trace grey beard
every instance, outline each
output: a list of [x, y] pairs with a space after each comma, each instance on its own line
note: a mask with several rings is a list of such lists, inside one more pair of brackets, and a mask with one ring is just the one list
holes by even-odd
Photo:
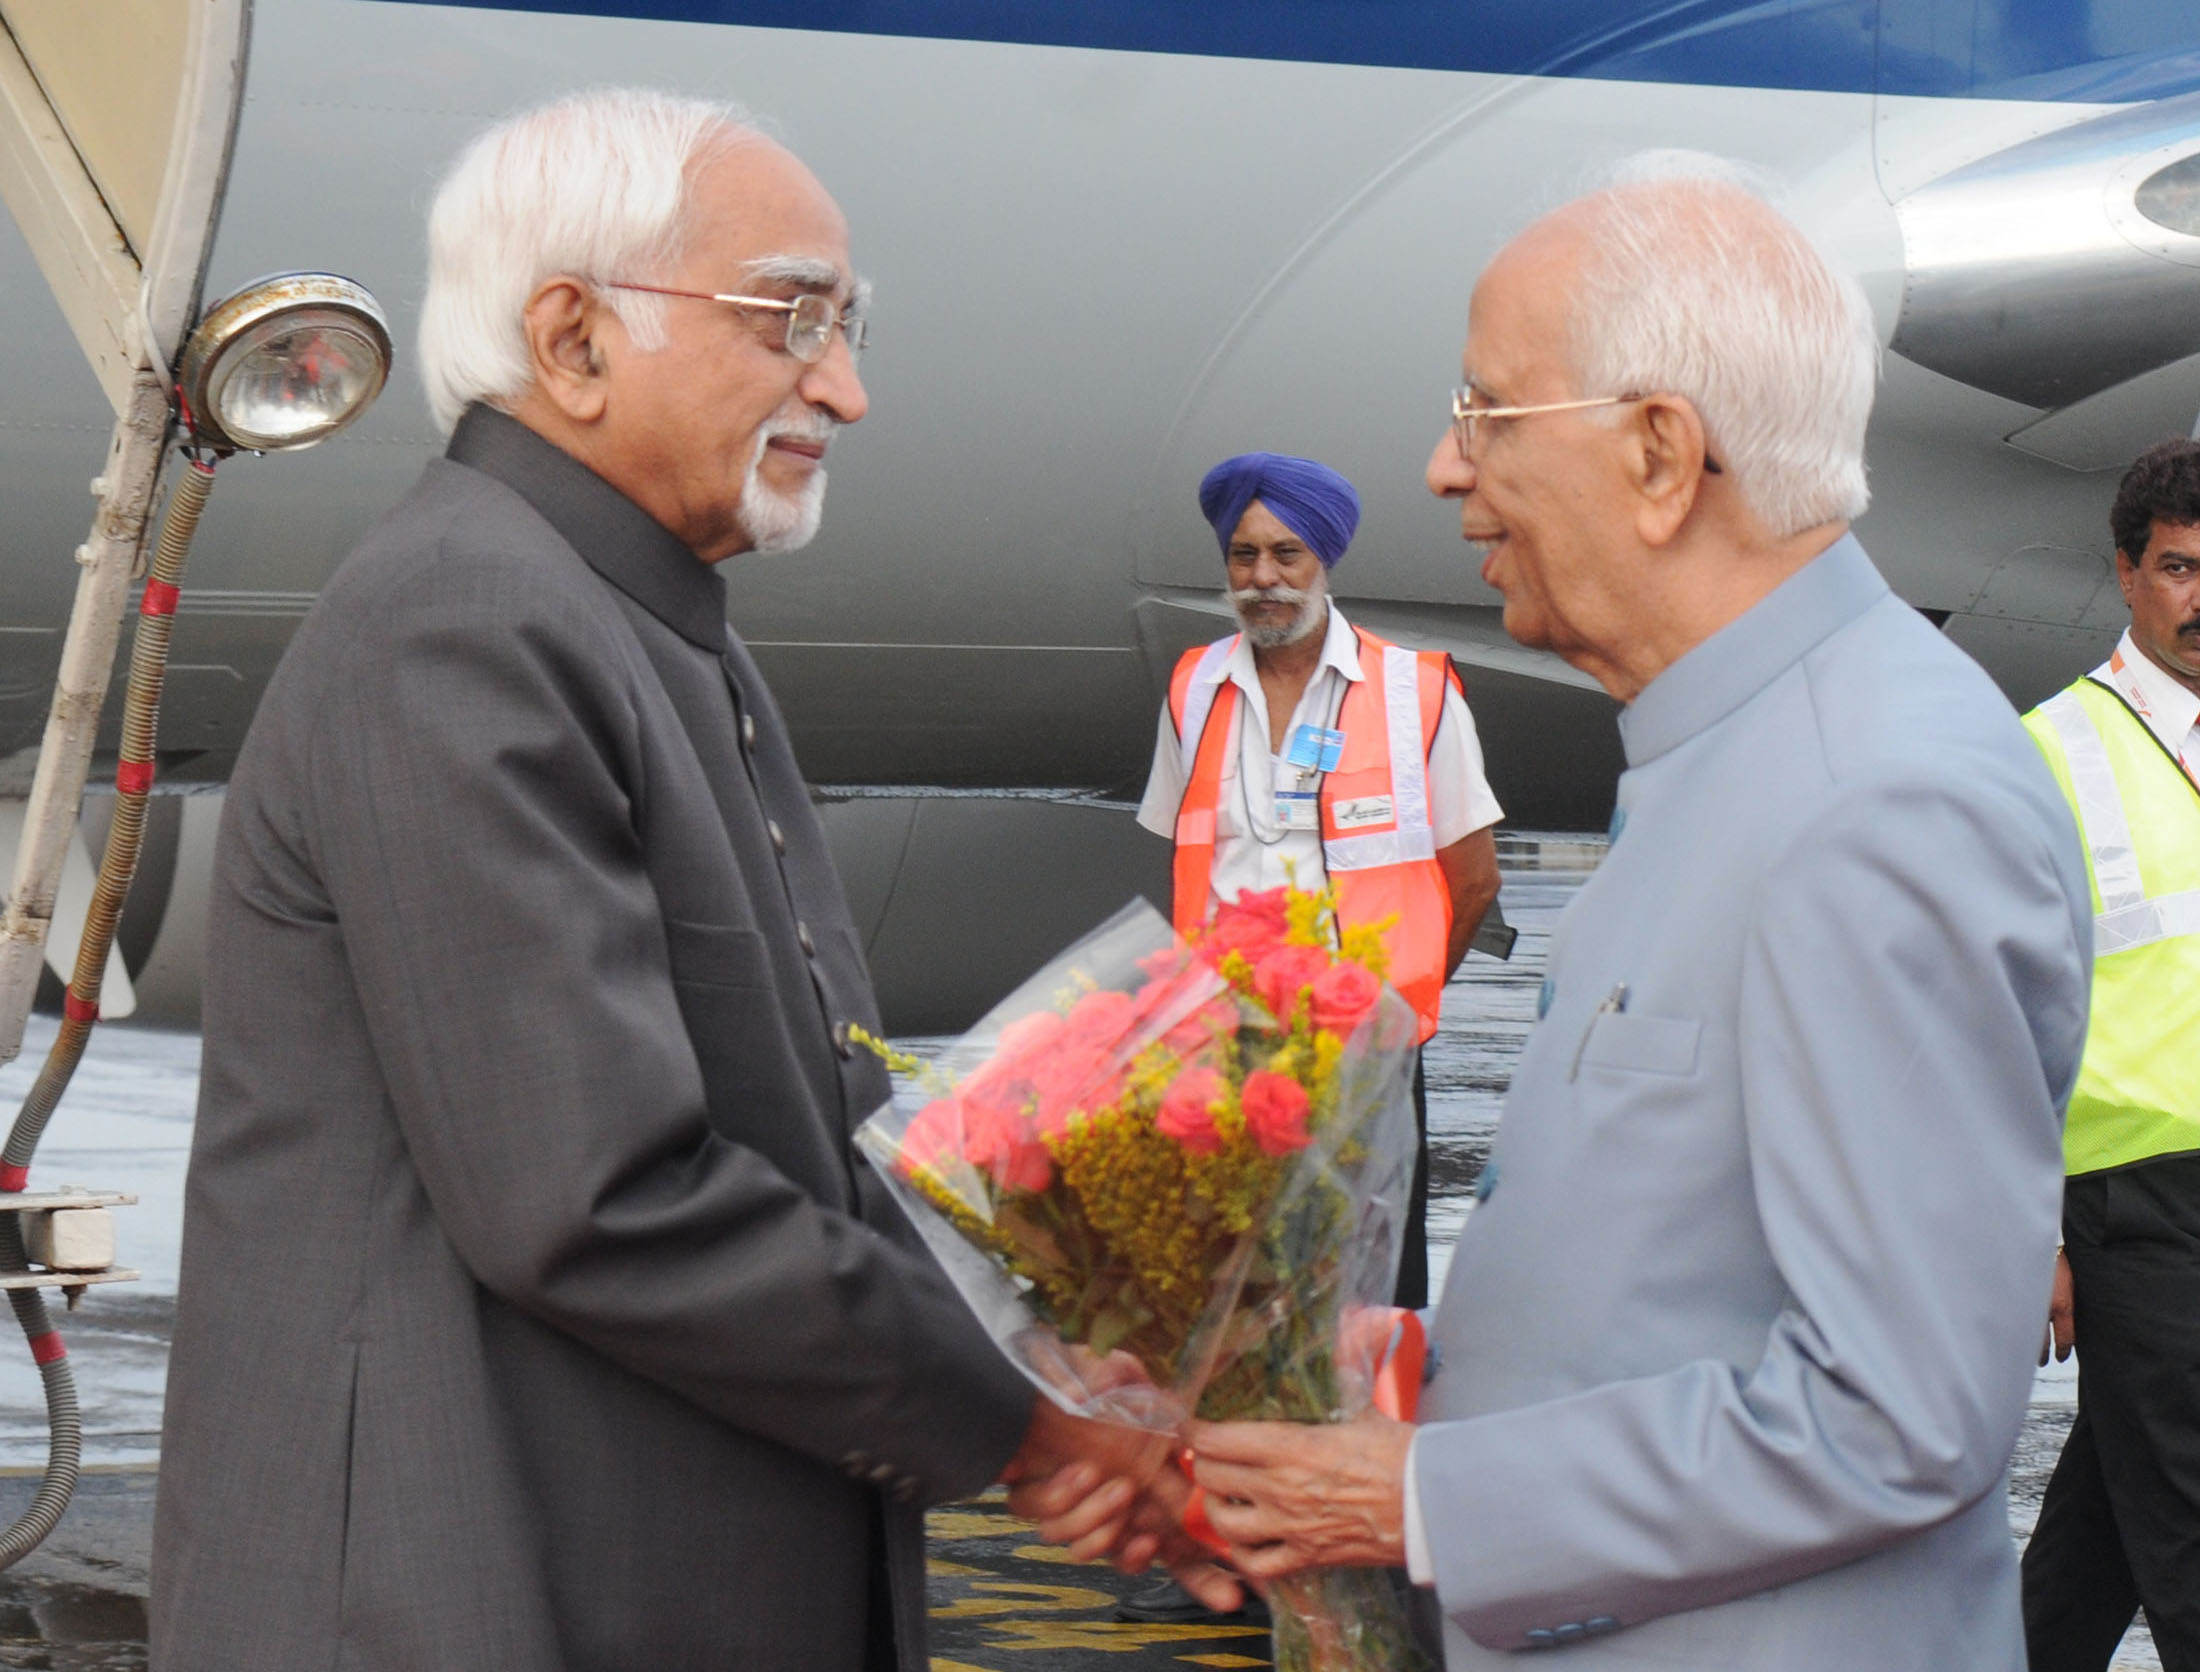
[[736, 517], [754, 552], [765, 554], [793, 551], [809, 544], [820, 528], [827, 475], [822, 465], [814, 469], [804, 487], [792, 495], [776, 492], [761, 480], [760, 469], [766, 446], [777, 436], [829, 441], [837, 426], [829, 418], [812, 421], [771, 420], [761, 429], [744, 484]]
[[[1326, 614], [1326, 587], [1303, 589], [1277, 587], [1269, 589], [1249, 588], [1230, 591], [1227, 595], [1240, 620], [1241, 628], [1249, 642], [1257, 649], [1276, 649], [1301, 642], [1324, 626]], [[1299, 611], [1291, 621], [1281, 626], [1255, 625], [1246, 620], [1245, 609], [1258, 603], [1282, 603], [1294, 606]]]

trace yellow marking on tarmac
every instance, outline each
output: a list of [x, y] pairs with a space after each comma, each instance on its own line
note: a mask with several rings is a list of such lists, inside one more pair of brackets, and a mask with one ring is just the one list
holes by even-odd
[[1015, 1549], [1012, 1553], [1016, 1558], [1045, 1564], [1103, 1567], [1107, 1565], [1103, 1560], [1080, 1562], [1065, 1547], [1040, 1544], [1026, 1544]]
[[1218, 1668], [1241, 1668], [1267, 1666], [1272, 1662], [1226, 1652], [1211, 1654], [1178, 1656], [1179, 1660], [1203, 1666]]
[[1126, 1652], [1169, 1643], [1205, 1642], [1224, 1638], [1268, 1635], [1267, 1627], [1247, 1625], [1165, 1624], [1084, 1620], [1002, 1620], [991, 1623], [986, 1629], [994, 1635], [986, 1646], [993, 1649], [1098, 1652]]
[[927, 1561], [927, 1573], [933, 1576], [954, 1577], [966, 1577], [986, 1575], [990, 1570], [936, 1558]]
[[927, 1519], [927, 1536], [936, 1540], [954, 1540], [1028, 1534], [1034, 1530], [1033, 1524], [1010, 1516], [949, 1509], [932, 1511]]
[[1008, 1581], [983, 1581], [973, 1584], [972, 1590], [996, 1594], [989, 1596], [970, 1596], [929, 1611], [934, 1620], [1000, 1615], [1027, 1608], [1062, 1611], [1112, 1607], [1115, 1597], [1089, 1588]]
[[992, 1669], [977, 1667], [968, 1663], [940, 1657], [932, 1657], [929, 1662], [930, 1672], [992, 1672]]

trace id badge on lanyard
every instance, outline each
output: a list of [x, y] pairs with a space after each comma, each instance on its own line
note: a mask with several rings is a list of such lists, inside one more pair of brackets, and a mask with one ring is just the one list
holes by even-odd
[[1318, 785], [1320, 777], [1335, 769], [1341, 759], [1345, 741], [1344, 732], [1303, 723], [1295, 729], [1282, 760], [1296, 771], [1296, 787], [1277, 790], [1274, 797], [1274, 817], [1279, 830], [1318, 832], [1322, 826]]
[[1295, 730], [1284, 757], [1287, 763], [1302, 770], [1326, 774], [1338, 768], [1346, 741], [1343, 731], [1301, 724]]

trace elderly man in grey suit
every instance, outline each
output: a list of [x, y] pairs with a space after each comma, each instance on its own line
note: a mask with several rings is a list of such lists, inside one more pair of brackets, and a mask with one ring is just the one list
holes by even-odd
[[1091, 1449], [1124, 1474], [1114, 1434], [1061, 1417], [995, 1350], [848, 1145], [888, 1087], [849, 1029], [878, 1026], [861, 952], [774, 701], [726, 618], [721, 559], [800, 546], [817, 527], [829, 440], [867, 406], [855, 366], [863, 306], [838, 208], [797, 161], [723, 107], [645, 93], [585, 94], [507, 122], [468, 151], [435, 200], [420, 362], [451, 447], [331, 580], [271, 684], [233, 779], [220, 837], [205, 1004], [203, 1089], [190, 1174], [154, 1549], [153, 1664], [169, 1672], [340, 1666], [393, 1672], [925, 1668], [922, 1506]]
[[[1394, 1564], [1432, 1591], [1453, 1672], [1547, 1646], [1582, 1668], [2021, 1672], [2025, 1659], [2003, 1479], [2026, 1401], [2057, 1240], [2059, 1111], [2075, 1077], [2086, 1020], [2091, 903], [2070, 820], [2008, 705], [1981, 672], [1890, 590], [1846, 526], [1866, 503], [1862, 448], [1877, 351], [1865, 303], [1773, 209], [1709, 163], [1668, 160], [1546, 217], [1501, 252], [1475, 288], [1454, 422], [1427, 467], [1504, 597], [1507, 630], [1593, 673], [1619, 700], [1627, 759], [1609, 856], [1557, 929], [1543, 1006], [1433, 1323], [1442, 1358], [1415, 1427], [1376, 1419], [1325, 1429], [1216, 1425], [1193, 1431], [1211, 1517], [1256, 1579], [1319, 1564]], [[1025, 1496], [1061, 1523], [1076, 1516], [1041, 1488]]]

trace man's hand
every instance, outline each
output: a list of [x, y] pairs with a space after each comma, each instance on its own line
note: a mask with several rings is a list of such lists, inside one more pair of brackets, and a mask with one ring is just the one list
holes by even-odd
[[1209, 1522], [1231, 1543], [1233, 1564], [1254, 1580], [1270, 1580], [1316, 1566], [1405, 1566], [1404, 1495], [1406, 1461], [1415, 1427], [1371, 1414], [1349, 1423], [1330, 1425], [1271, 1423], [1194, 1424], [1189, 1439], [1196, 1455], [1195, 1476], [1206, 1492]]
[[1106, 1478], [1093, 1463], [1081, 1461], [1066, 1466], [1043, 1478], [1025, 1478], [1010, 1491], [1011, 1510], [1035, 1522], [1042, 1539], [1067, 1546], [1074, 1560], [1108, 1559], [1120, 1572], [1137, 1573], [1159, 1561], [1185, 1589], [1216, 1612], [1232, 1612], [1243, 1604], [1243, 1588], [1180, 1525], [1192, 1482], [1173, 1466], [1162, 1467], [1142, 1490], [1132, 1490], [1124, 1477]]
[[1184, 1588], [1219, 1613], [1233, 1611], [1244, 1601], [1240, 1585], [1182, 1530], [1181, 1516], [1191, 1482], [1169, 1462], [1179, 1445], [1172, 1436], [1071, 1416], [1041, 1397], [1023, 1447], [1004, 1472], [1011, 1511], [1036, 1523], [1042, 1539], [1065, 1546], [1074, 1561], [1110, 1560], [1122, 1573], [1138, 1573], [1160, 1560]]
[[2050, 1303], [2047, 1335], [2044, 1339], [2038, 1362], [2043, 1366], [2048, 1362], [2050, 1347], [2057, 1362], [2068, 1360], [2075, 1342], [2074, 1295], [2072, 1275], [2064, 1252], [2058, 1248]]

